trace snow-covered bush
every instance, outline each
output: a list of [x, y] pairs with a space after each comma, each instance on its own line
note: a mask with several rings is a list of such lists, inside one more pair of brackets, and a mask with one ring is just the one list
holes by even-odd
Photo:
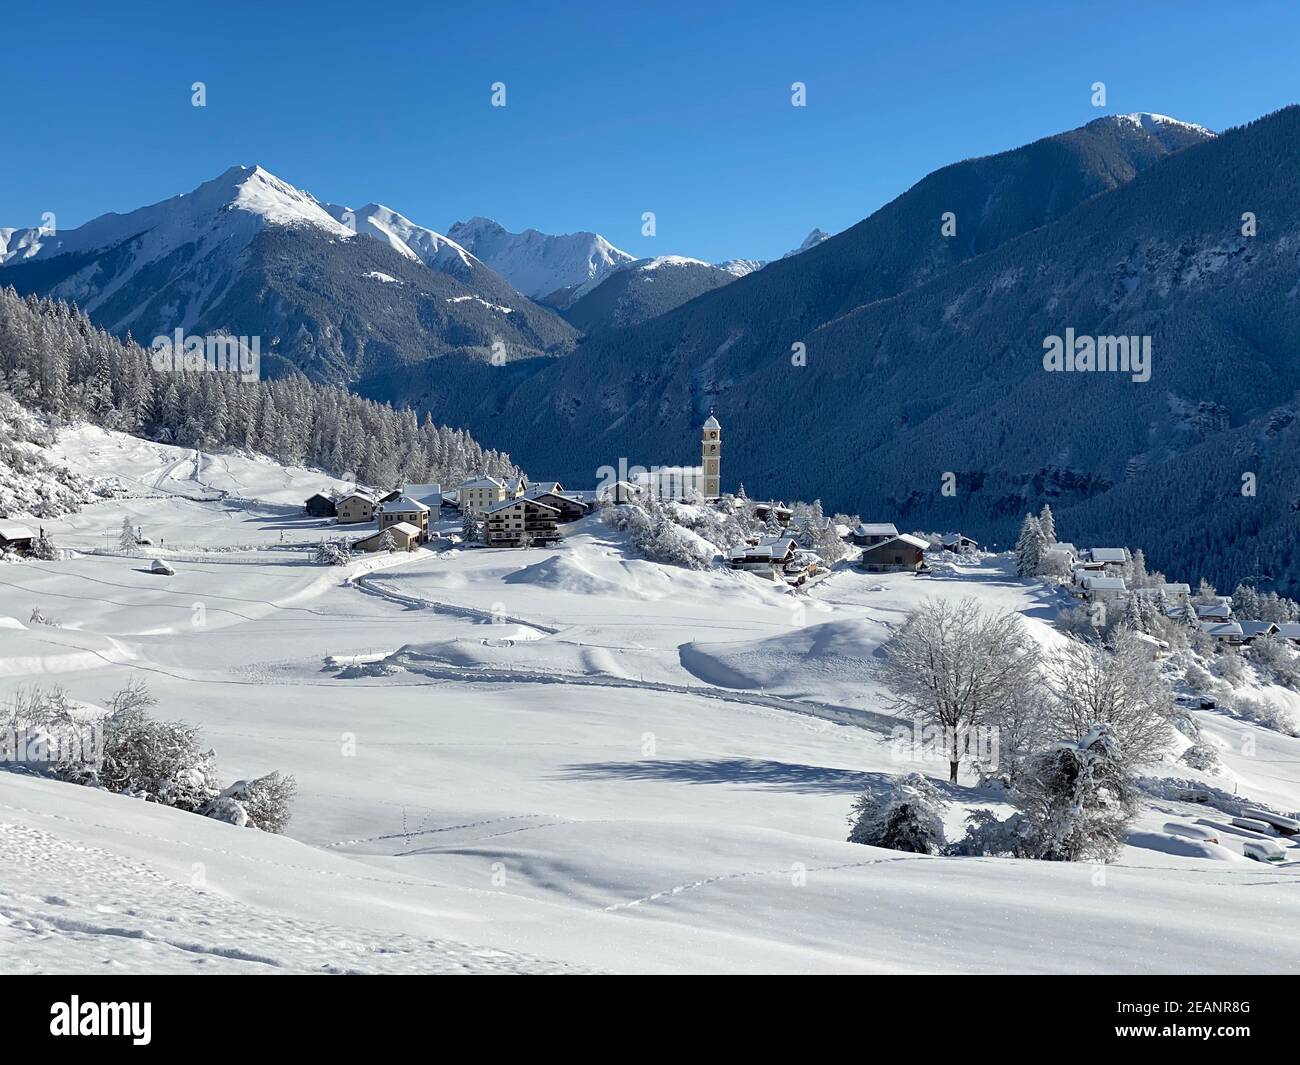
[[1300, 725], [1291, 712], [1271, 699], [1246, 695], [1229, 691], [1215, 690], [1221, 706], [1225, 706], [1238, 717], [1286, 735], [1295, 737], [1300, 736]]
[[1048, 750], [1032, 756], [1010, 797], [1019, 812], [1001, 821], [990, 810], [977, 810], [967, 816], [967, 835], [949, 849], [949, 854], [1017, 857], [1056, 861], [1113, 861], [1118, 857], [1138, 808], [1135, 786], [1115, 741], [1105, 726], [1096, 726], [1079, 741], [1061, 741]]
[[156, 702], [143, 686], [135, 686], [116, 693], [102, 722], [103, 732], [101, 756], [97, 771], [98, 781], [106, 790], [138, 796], [150, 801], [191, 811], [196, 810], [218, 792], [212, 749], [204, 750], [197, 727], [180, 722], [156, 720], [147, 712]]
[[1242, 685], [1246, 680], [1245, 664], [1239, 652], [1225, 647], [1217, 657], [1214, 664], [1220, 676], [1230, 684], [1234, 686]]
[[1035, 846], [1036, 835], [1025, 815], [1017, 813], [1004, 820], [999, 819], [990, 809], [976, 809], [966, 815], [967, 829], [965, 836], [950, 846], [946, 853], [957, 856], [972, 856], [1033, 858], [1037, 856]]
[[1077, 742], [1063, 741], [1035, 757], [1013, 793], [1013, 800], [1025, 820], [1024, 837], [1031, 842], [1033, 856], [1046, 861], [1112, 861], [1118, 856], [1139, 806], [1121, 747], [1107, 726], [1098, 724]]
[[1213, 683], [1213, 676], [1196, 662], [1190, 662], [1184, 672], [1184, 679], [1186, 683], [1193, 691], [1198, 693], [1208, 691]]
[[856, 799], [848, 819], [850, 827], [849, 842], [914, 853], [940, 854], [946, 845], [942, 814], [948, 803], [924, 776], [914, 773], [897, 783], [882, 797], [866, 791]]
[[322, 541], [315, 549], [312, 560], [319, 565], [344, 565], [352, 561], [352, 554], [347, 544], [340, 540]]
[[1214, 774], [1221, 773], [1223, 768], [1222, 763], [1215, 748], [1205, 743], [1201, 742], [1190, 745], [1180, 756], [1180, 761], [1191, 768]]
[[1260, 638], [1253, 642], [1249, 650], [1249, 658], [1262, 678], [1294, 691], [1300, 692], [1300, 654], [1286, 642], [1278, 639]]
[[717, 552], [716, 546], [693, 530], [680, 524], [675, 519], [683, 516], [683, 504], [673, 503], [662, 506], [653, 500], [643, 504], [625, 504], [602, 511], [602, 521], [625, 533], [632, 548], [650, 561], [696, 569], [706, 569], [712, 565]]
[[291, 776], [284, 776], [277, 771], [259, 778], [237, 781], [201, 806], [197, 813], [241, 827], [250, 827], [277, 834], [283, 832], [290, 818], [290, 807], [296, 792], [296, 780]]
[[275, 772], [221, 789], [216, 777], [213, 750], [204, 750], [197, 727], [153, 718], [148, 711], [157, 703], [144, 684], [134, 681], [113, 695], [102, 712], [76, 704], [60, 687], [21, 689], [0, 710], [0, 762], [22, 761], [22, 769], [38, 770], [66, 781], [96, 787], [271, 832], [283, 831], [296, 789], [294, 778]]
[[0, 762], [11, 762], [25, 771], [38, 771], [60, 777], [78, 774], [88, 752], [93, 753], [94, 746], [91, 740], [92, 721], [88, 721], [62, 688], [34, 686], [30, 688], [19, 688], [0, 711]]

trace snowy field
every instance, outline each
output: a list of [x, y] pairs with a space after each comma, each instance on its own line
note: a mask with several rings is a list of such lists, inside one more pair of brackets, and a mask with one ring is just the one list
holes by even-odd
[[[276, 837], [89, 789], [0, 772], [0, 972], [522, 972], [609, 970], [629, 972], [1290, 972], [1300, 968], [1300, 862], [1271, 867], [1243, 859], [1238, 835], [1213, 851], [1182, 845], [1161, 832], [1164, 821], [1210, 815], [1175, 799], [1151, 801], [1118, 864], [1101, 866], [906, 855], [844, 843], [849, 804], [865, 786], [917, 768], [942, 781], [947, 765], [899, 762], [869, 663], [909, 609], [926, 596], [969, 596], [1023, 613], [1034, 637], [1050, 643], [1057, 600], [992, 558], [931, 578], [838, 571], [799, 597], [750, 575], [673, 569], [633, 558], [612, 531], [588, 519], [554, 549], [426, 551], [329, 569], [309, 564], [310, 547], [335, 529], [299, 513], [307, 494], [340, 484], [322, 474], [235, 455], [209, 456], [84, 428], [65, 433], [60, 451], [78, 472], [119, 477], [133, 492], [46, 524], [59, 546], [85, 552], [114, 546], [125, 515], [155, 544], [133, 559], [109, 553], [0, 566], [0, 699], [29, 684], [60, 682], [75, 699], [98, 705], [134, 676], [148, 681], [162, 716], [200, 725], [225, 780], [279, 770], [296, 775], [300, 790], [287, 836]], [[1209, 711], [1198, 720], [1228, 769], [1213, 785], [1290, 811], [1300, 807], [1300, 741]], [[965, 775], [950, 787], [949, 836], [960, 835], [966, 810], [998, 803]], [[175, 577], [147, 572], [155, 555], [174, 558]], [[1152, 775], [1198, 779], [1196, 771], [1166, 763]], [[35, 608], [58, 626], [28, 623]]]

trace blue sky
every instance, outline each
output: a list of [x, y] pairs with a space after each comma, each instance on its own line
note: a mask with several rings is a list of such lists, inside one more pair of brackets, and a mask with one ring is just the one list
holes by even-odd
[[[108, 210], [126, 210], [185, 191], [238, 163], [256, 163], [323, 199], [357, 206], [375, 199], [440, 232], [475, 213], [553, 233], [593, 228], [636, 255], [679, 253], [710, 259], [775, 257], [800, 242], [812, 227], [843, 230], [945, 163], [1002, 150], [1113, 112], [1152, 110], [1221, 129], [1296, 101], [1294, 44], [1300, 37], [1300, 5], [1285, 3], [882, 3], [750, 2], [432, 3], [180, 3], [14, 0], [0, 9], [0, 110], [5, 128], [0, 157], [0, 226], [36, 225], [47, 210], [67, 229]], [[807, 108], [790, 106], [793, 81], [807, 83]], [[1090, 85], [1106, 82], [1108, 107], [1091, 107]], [[507, 107], [490, 107], [490, 85], [507, 84]], [[207, 83], [207, 107], [190, 106], [193, 81]], [[644, 211], [657, 214], [657, 236], [640, 235]]]

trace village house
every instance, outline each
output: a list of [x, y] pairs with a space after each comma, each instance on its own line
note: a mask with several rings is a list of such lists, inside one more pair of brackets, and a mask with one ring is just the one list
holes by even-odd
[[304, 501], [304, 515], [311, 517], [334, 517], [337, 513], [336, 501], [332, 495], [324, 493], [316, 493]]
[[953, 533], [942, 536], [940, 543], [943, 549], [953, 553], [962, 554], [972, 553], [978, 549], [978, 542], [971, 538], [959, 533]]
[[765, 522], [771, 517], [782, 527], [788, 526], [793, 514], [792, 509], [780, 503], [766, 502], [754, 503], [755, 516], [759, 520]]
[[1278, 625], [1276, 634], [1277, 638], [1286, 640], [1294, 644], [1300, 644], [1300, 622], [1285, 622]]
[[386, 504], [402, 496], [407, 497], [423, 504], [432, 512], [438, 512], [443, 504], [443, 495], [441, 485], [433, 482], [433, 484], [408, 484], [399, 489], [392, 490], [378, 499], [381, 504]]
[[458, 502], [462, 514], [478, 516], [484, 513], [488, 508], [507, 498], [505, 483], [491, 476], [482, 476], [463, 483], [458, 494]]
[[780, 579], [794, 586], [801, 585], [812, 576], [824, 569], [824, 563], [821, 557], [812, 551], [800, 548], [793, 538], [783, 536], [761, 540], [756, 543], [734, 548], [727, 552], [727, 562], [730, 568], [747, 571], [773, 580]]
[[336, 504], [337, 519], [339, 524], [351, 524], [368, 522], [374, 519], [377, 500], [369, 493], [357, 490], [338, 500]]
[[1170, 617], [1181, 616], [1185, 613], [1187, 600], [1190, 595], [1190, 588], [1187, 584], [1165, 583], [1154, 587], [1133, 589], [1132, 594], [1141, 598], [1151, 600], [1153, 604], [1158, 602], [1163, 593], [1165, 601], [1165, 614]]
[[488, 546], [515, 547], [559, 541], [561, 537], [557, 527], [560, 515], [558, 508], [538, 500], [521, 497], [501, 500], [491, 505], [483, 512], [485, 519], [485, 538]]
[[1200, 621], [1200, 630], [1205, 634], [1218, 642], [1234, 645], [1239, 645], [1243, 643], [1244, 633], [1241, 625], [1234, 621], [1221, 622], [1217, 621]]
[[1112, 574], [1119, 571], [1129, 560], [1127, 548], [1093, 548], [1087, 552], [1087, 558], [1084, 564], [1101, 568], [1104, 572]]
[[425, 538], [424, 532], [417, 526], [406, 522], [396, 522], [354, 543], [353, 550], [368, 552], [377, 552], [385, 549], [385, 536], [391, 541], [394, 550], [413, 552]]
[[1221, 601], [1209, 604], [1199, 604], [1195, 607], [1197, 619], [1201, 621], [1222, 622], [1230, 621], [1232, 614], [1232, 609], [1230, 603]]
[[10, 520], [0, 520], [0, 551], [12, 551], [20, 553], [30, 553], [37, 535], [26, 525]]
[[1077, 550], [1073, 544], [1066, 542], [1059, 542], [1048, 545], [1043, 549], [1041, 557], [1042, 571], [1054, 573], [1065, 572], [1071, 572], [1075, 574], [1075, 582], [1078, 583], [1078, 555]]
[[521, 474], [519, 477], [511, 480], [506, 484], [506, 498], [518, 498], [522, 496], [527, 492], [529, 485], [525, 475]]
[[1273, 637], [1278, 631], [1278, 625], [1272, 622], [1258, 621], [1239, 621], [1238, 624], [1242, 631], [1243, 643], [1249, 645], [1259, 638], [1264, 637]]
[[852, 543], [861, 547], [868, 547], [894, 538], [899, 535], [897, 528], [892, 523], [862, 523], [851, 531], [850, 536]]
[[1108, 603], [1120, 603], [1127, 597], [1128, 591], [1126, 583], [1122, 577], [1116, 577], [1096, 574], [1086, 576], [1082, 583], [1085, 597], [1093, 602]]
[[930, 546], [927, 542], [909, 534], [902, 534], [863, 549], [859, 563], [861, 567], [869, 572], [915, 572], [921, 570], [925, 563], [925, 550]]
[[573, 496], [565, 494], [559, 482], [542, 482], [532, 486], [525, 492], [524, 497], [545, 503], [558, 511], [561, 524], [578, 520], [587, 514], [589, 509], [586, 503]]
[[776, 537], [760, 540], [753, 544], [744, 545], [731, 549], [727, 553], [728, 564], [731, 568], [751, 571], [767, 571], [794, 561], [798, 546], [795, 540], [789, 537]]
[[381, 533], [386, 529], [395, 525], [404, 523], [414, 526], [419, 533], [419, 542], [424, 543], [428, 538], [430, 507], [406, 495], [402, 495], [381, 504], [377, 512], [379, 529]]

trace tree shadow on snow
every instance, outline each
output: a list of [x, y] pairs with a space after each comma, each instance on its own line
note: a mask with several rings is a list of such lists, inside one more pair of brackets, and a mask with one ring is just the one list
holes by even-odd
[[756, 759], [665, 760], [648, 758], [643, 760], [624, 762], [600, 762], [573, 764], [564, 767], [564, 775], [570, 779], [588, 780], [613, 779], [677, 782], [695, 784], [733, 784], [770, 787], [802, 793], [834, 793], [855, 794], [865, 790], [885, 789], [894, 782], [888, 774]]

